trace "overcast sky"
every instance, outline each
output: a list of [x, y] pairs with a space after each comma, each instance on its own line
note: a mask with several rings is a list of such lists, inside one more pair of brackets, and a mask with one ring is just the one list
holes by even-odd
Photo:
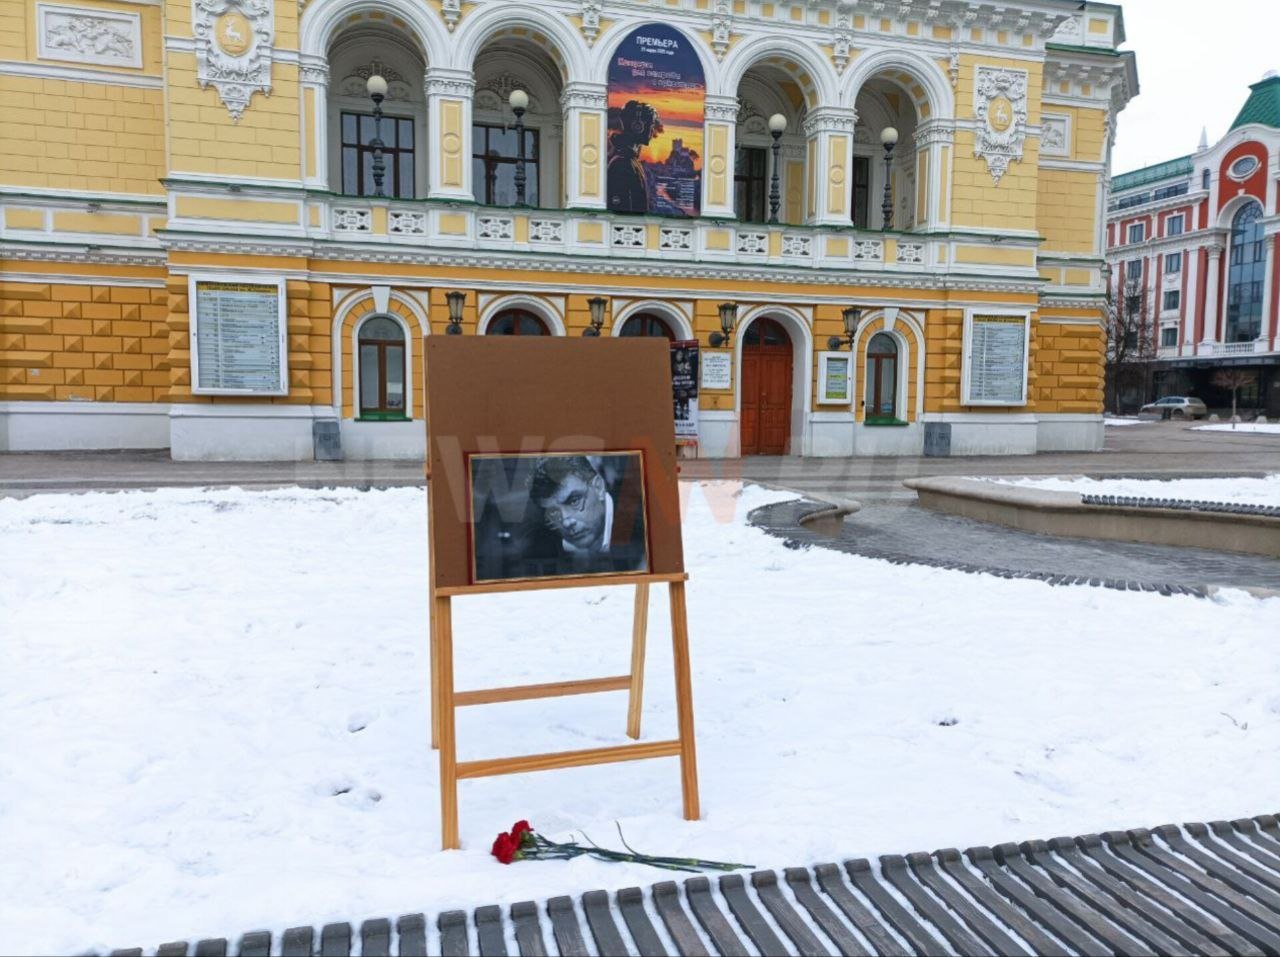
[[1223, 136], [1249, 94], [1248, 85], [1261, 79], [1266, 70], [1280, 70], [1280, 0], [1122, 0], [1127, 41], [1123, 49], [1135, 51], [1141, 92], [1120, 115], [1112, 169], [1117, 174], [1191, 153], [1197, 146], [1202, 126], [1207, 128], [1210, 145]]

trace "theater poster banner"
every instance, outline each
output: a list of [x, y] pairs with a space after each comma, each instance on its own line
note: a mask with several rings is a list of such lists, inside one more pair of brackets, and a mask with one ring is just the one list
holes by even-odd
[[673, 406], [677, 444], [696, 444], [699, 436], [698, 397], [699, 344], [697, 340], [680, 340], [671, 342], [671, 367], [673, 394]]
[[705, 96], [705, 81], [701, 63], [690, 41], [680, 32], [665, 24], [649, 24], [636, 28], [619, 43], [608, 70], [608, 104], [609, 126], [607, 178], [608, 206], [611, 211], [689, 217], [699, 215]]

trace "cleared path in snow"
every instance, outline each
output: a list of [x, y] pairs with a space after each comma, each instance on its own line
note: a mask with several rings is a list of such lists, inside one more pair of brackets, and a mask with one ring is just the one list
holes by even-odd
[[[923, 955], [1195, 955], [1274, 954], [1280, 949], [1280, 830], [1273, 815], [1235, 821], [1142, 829], [978, 847], [846, 861], [842, 867], [830, 864], [688, 879], [579, 895], [480, 908], [366, 920], [355, 930], [349, 922], [245, 933], [236, 946], [225, 938], [200, 940], [193, 948], [196, 955], [367, 957], [479, 954], [483, 957], [603, 954], [682, 955]], [[186, 941], [160, 945], [159, 957], [184, 957], [193, 950]], [[112, 951], [113, 957], [134, 957], [143, 949]]]

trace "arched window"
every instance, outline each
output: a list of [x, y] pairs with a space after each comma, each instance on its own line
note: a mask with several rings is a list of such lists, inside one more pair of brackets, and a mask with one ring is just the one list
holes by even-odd
[[358, 334], [360, 406], [360, 417], [375, 419], [402, 419], [406, 417], [405, 337], [402, 327], [394, 320], [386, 316], [374, 316], [362, 322]]
[[898, 349], [895, 339], [884, 333], [878, 333], [870, 339], [867, 351], [867, 367], [865, 397], [865, 420], [898, 419], [896, 406]]
[[676, 337], [669, 323], [661, 316], [651, 313], [637, 313], [627, 318], [623, 324], [619, 334], [625, 337], [663, 337], [673, 341]]
[[499, 312], [489, 323], [485, 333], [489, 335], [509, 335], [542, 336], [550, 335], [547, 325], [541, 318], [529, 311], [518, 309], [509, 309]]
[[744, 345], [753, 346], [791, 346], [790, 337], [780, 323], [775, 320], [765, 317], [753, 320], [744, 335]]
[[1263, 289], [1266, 266], [1261, 218], [1263, 211], [1260, 203], [1251, 202], [1236, 213], [1233, 219], [1227, 281], [1227, 315], [1225, 341], [1232, 342], [1250, 341], [1258, 338], [1261, 327]]

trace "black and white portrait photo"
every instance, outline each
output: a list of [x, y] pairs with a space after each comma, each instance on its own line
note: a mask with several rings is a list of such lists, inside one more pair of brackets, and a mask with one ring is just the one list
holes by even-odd
[[477, 454], [469, 457], [474, 581], [478, 582], [643, 572], [649, 570], [642, 455], [639, 451], [596, 454]]

